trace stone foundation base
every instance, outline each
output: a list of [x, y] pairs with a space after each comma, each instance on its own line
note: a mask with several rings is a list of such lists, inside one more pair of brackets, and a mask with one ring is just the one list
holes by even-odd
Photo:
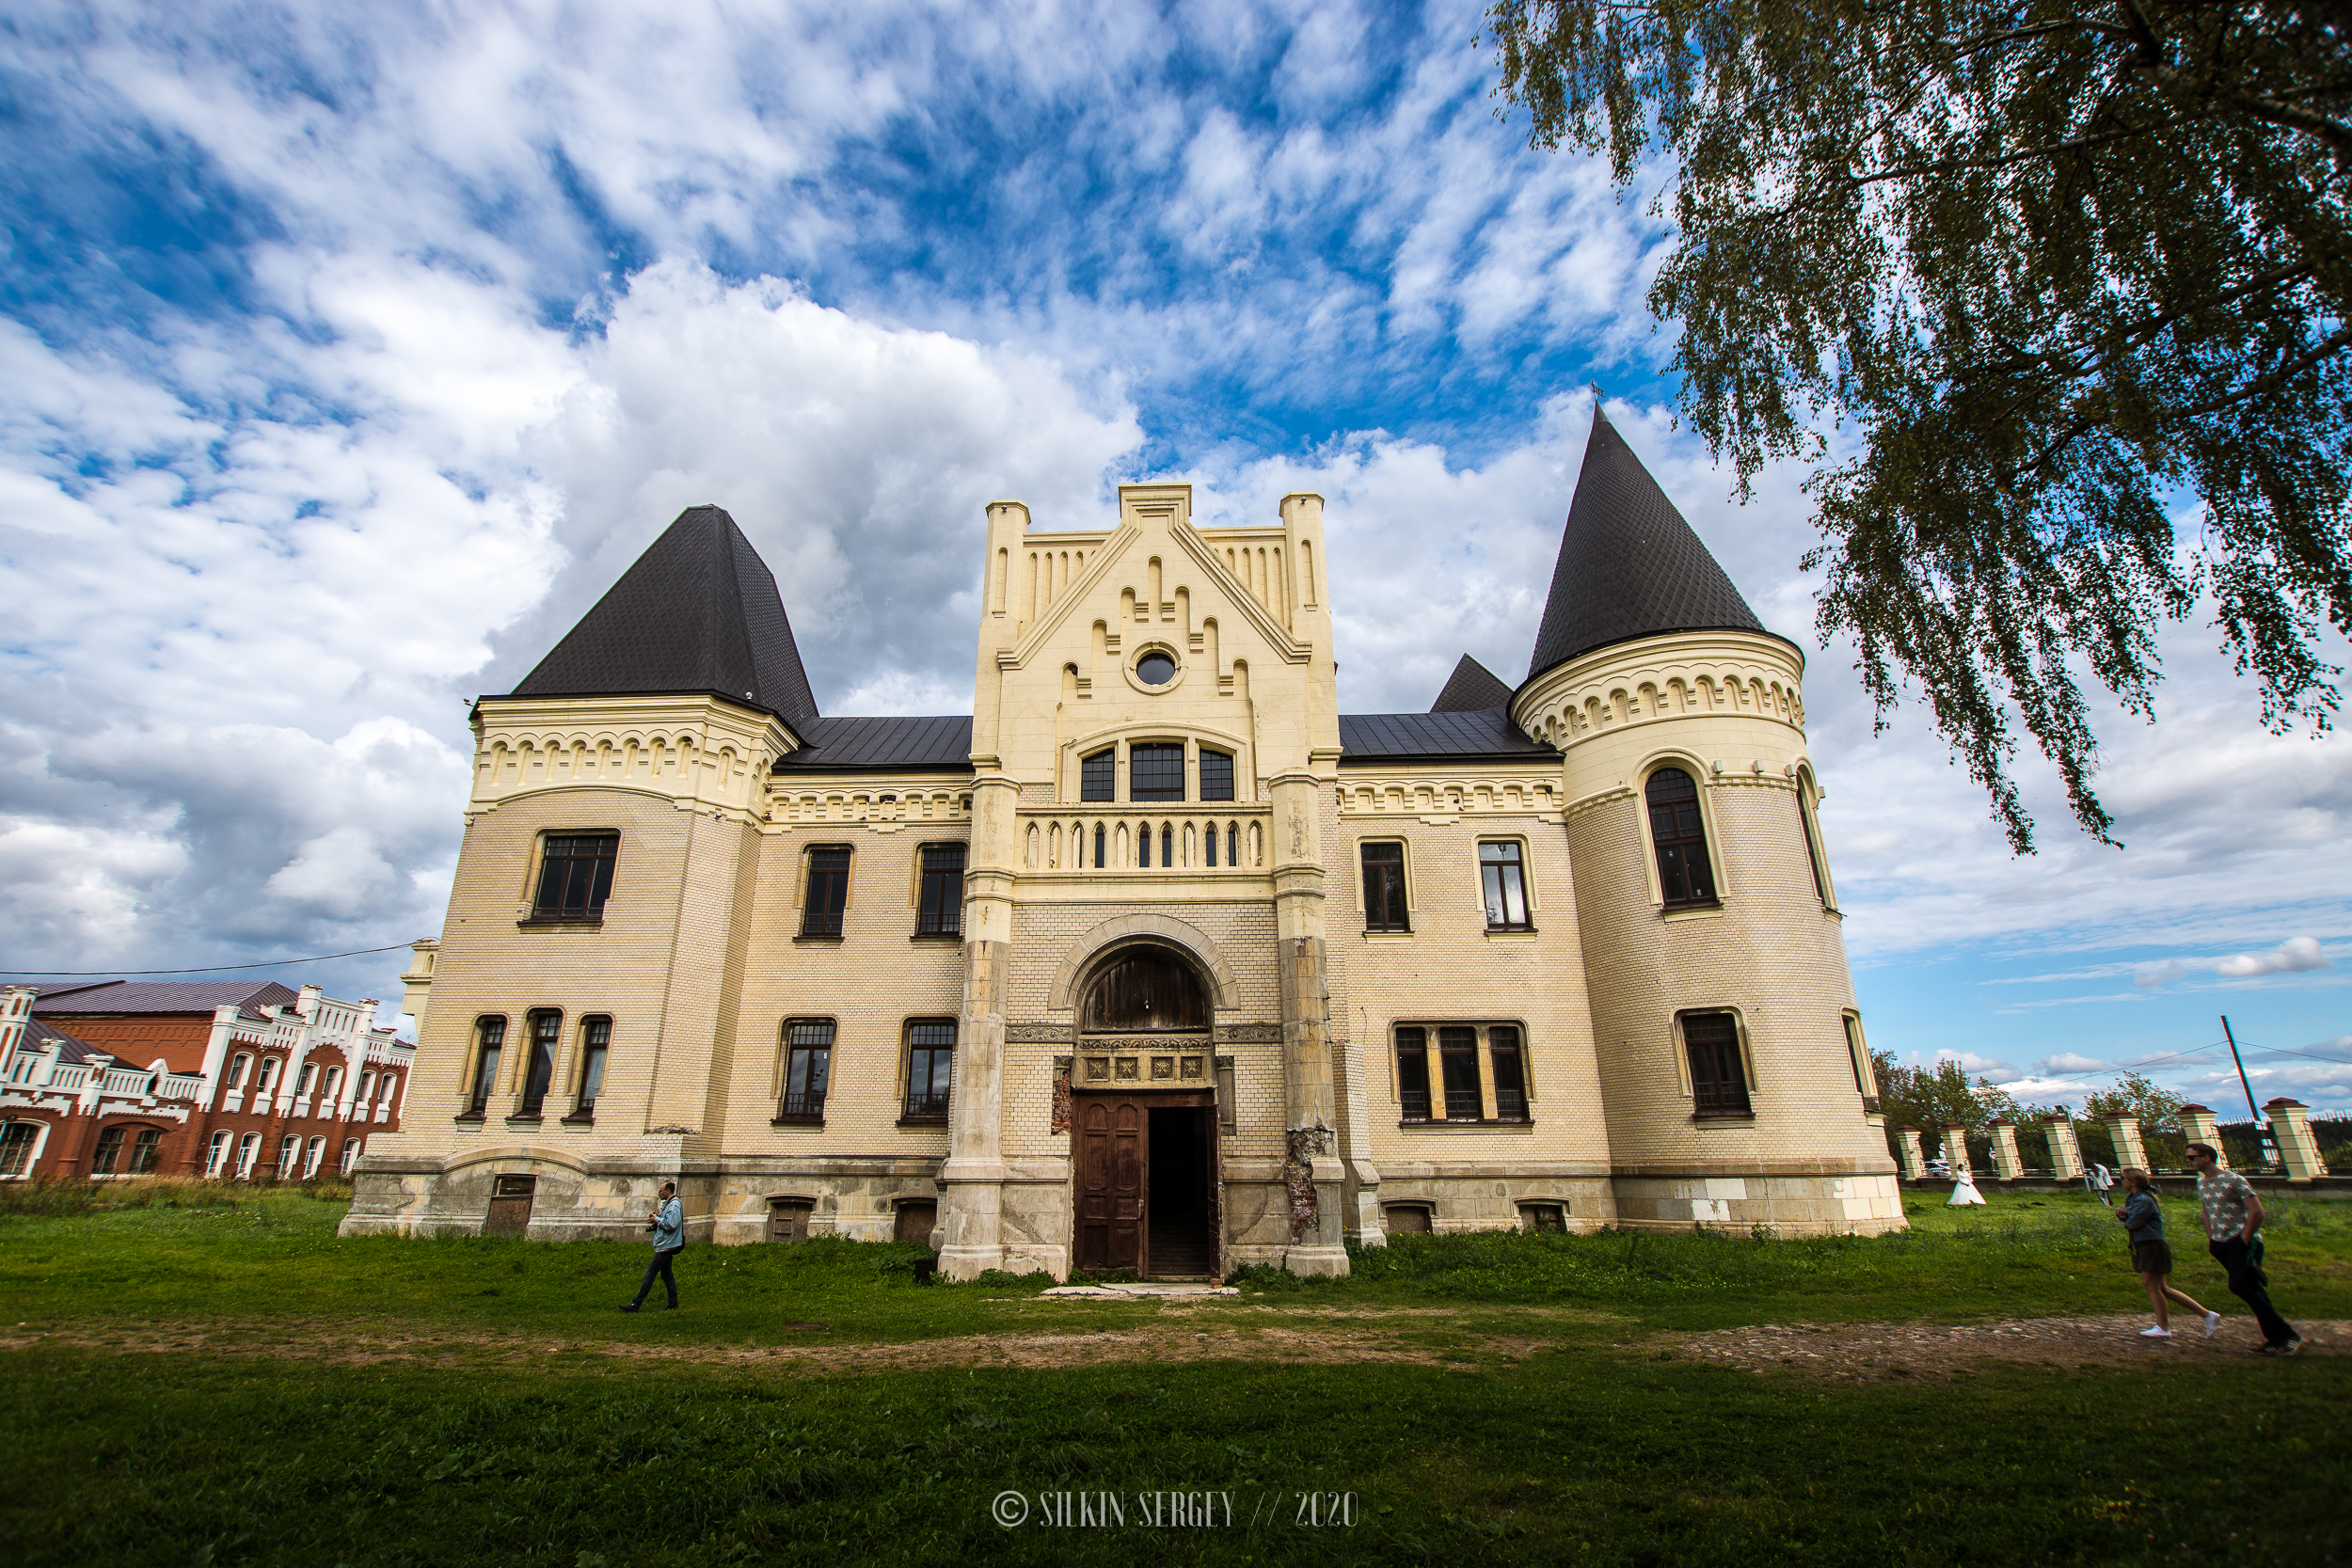
[[1620, 1228], [1666, 1229], [1721, 1228], [1744, 1231], [1761, 1228], [1781, 1236], [1837, 1234], [1870, 1235], [1907, 1228], [1897, 1176], [1889, 1175], [1779, 1175], [1735, 1177], [1617, 1177], [1613, 1180]]

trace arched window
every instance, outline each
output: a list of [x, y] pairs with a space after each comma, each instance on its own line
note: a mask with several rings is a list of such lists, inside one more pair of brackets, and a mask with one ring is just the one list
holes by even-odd
[[1209, 1028], [1211, 1022], [1209, 1004], [1201, 984], [1189, 964], [1166, 949], [1140, 946], [1120, 955], [1099, 973], [1088, 990], [1080, 1020], [1080, 1029], [1089, 1032], [1149, 1032]]
[[1810, 774], [1801, 769], [1797, 776], [1797, 813], [1804, 846], [1818, 898], [1825, 909], [1831, 907], [1827, 893], [1827, 883], [1814, 811], [1813, 784]]
[[224, 1086], [232, 1090], [243, 1086], [251, 1059], [248, 1054], [239, 1053], [231, 1059]]
[[1707, 845], [1697, 789], [1690, 774], [1680, 768], [1666, 767], [1652, 773], [1645, 787], [1663, 902], [1668, 909], [1717, 904], [1718, 900]]
[[1093, 866], [1099, 870], [1105, 866], [1105, 827], [1098, 823], [1094, 829], [1093, 854]]

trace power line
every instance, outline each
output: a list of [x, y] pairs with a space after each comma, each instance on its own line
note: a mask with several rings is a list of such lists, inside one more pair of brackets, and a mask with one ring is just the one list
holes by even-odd
[[93, 978], [199, 974], [272, 968], [405, 950], [410, 945], [405, 943], [378, 948], [243, 964], [137, 971], [63, 972], [54, 971], [0, 971], [0, 975], [24, 975], [62, 978]]

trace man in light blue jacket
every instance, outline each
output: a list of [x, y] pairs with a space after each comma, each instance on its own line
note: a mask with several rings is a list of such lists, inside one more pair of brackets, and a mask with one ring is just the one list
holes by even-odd
[[677, 1288], [673, 1271], [674, 1260], [684, 1245], [682, 1207], [675, 1195], [675, 1183], [664, 1181], [660, 1190], [660, 1205], [647, 1216], [648, 1229], [652, 1232], [654, 1252], [635, 1299], [622, 1305], [621, 1311], [638, 1312], [659, 1275], [667, 1289], [667, 1306], [671, 1310], [678, 1307]]

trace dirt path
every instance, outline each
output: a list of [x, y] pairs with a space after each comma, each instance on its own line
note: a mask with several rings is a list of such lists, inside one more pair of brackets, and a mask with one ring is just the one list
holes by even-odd
[[[2145, 1315], [2048, 1318], [1962, 1324], [1883, 1323], [1766, 1325], [1661, 1338], [1658, 1342], [1687, 1358], [1755, 1371], [1792, 1371], [1842, 1381], [1947, 1380], [1993, 1361], [2060, 1367], [2116, 1366], [2161, 1368], [2256, 1360], [2250, 1354], [2260, 1342], [2249, 1317], [2226, 1315], [2215, 1338], [2204, 1338], [2201, 1323], [2177, 1313], [2170, 1340], [2149, 1340], [2137, 1335], [2151, 1321]], [[2305, 1341], [2299, 1355], [2340, 1355], [2352, 1340], [2352, 1323], [2322, 1322], [2297, 1324]]]
[[[112, 1353], [295, 1359], [332, 1365], [679, 1363], [772, 1369], [783, 1375], [825, 1375], [955, 1367], [1070, 1368], [1147, 1361], [1163, 1364], [1241, 1360], [1294, 1364], [1419, 1364], [1466, 1370], [1528, 1357], [1560, 1341], [1574, 1324], [1577, 1342], [1635, 1354], [1664, 1354], [1754, 1372], [1788, 1372], [1840, 1381], [1948, 1380], [1995, 1361], [2068, 1368], [2093, 1366], [2170, 1367], [2254, 1362], [2250, 1320], [2233, 1316], [2211, 1341], [2193, 1327], [2169, 1342], [2140, 1339], [2145, 1317], [2070, 1317], [1970, 1323], [1774, 1324], [1702, 1333], [1597, 1338], [1590, 1331], [1612, 1323], [1609, 1315], [1586, 1310], [1514, 1307], [1300, 1308], [1186, 1302], [1126, 1329], [1058, 1332], [1035, 1319], [1002, 1332], [882, 1343], [667, 1344], [606, 1338], [559, 1339], [469, 1332], [387, 1330], [365, 1322], [310, 1322], [295, 1327], [237, 1323], [131, 1324], [0, 1334], [0, 1352], [52, 1345]], [[2352, 1323], [2302, 1323], [2306, 1355], [2340, 1355], [2352, 1341]], [[821, 1333], [825, 1323], [784, 1325]]]

